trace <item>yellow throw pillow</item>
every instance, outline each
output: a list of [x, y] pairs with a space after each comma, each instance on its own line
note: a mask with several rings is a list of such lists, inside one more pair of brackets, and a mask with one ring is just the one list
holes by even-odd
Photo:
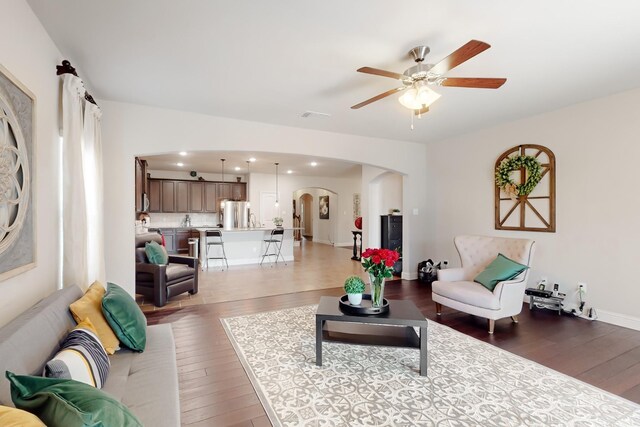
[[3, 406], [0, 406], [0, 426], [5, 427], [46, 427], [46, 425], [36, 416], [26, 411], [15, 408]]
[[114, 354], [119, 348], [119, 341], [108, 324], [102, 312], [102, 299], [106, 291], [103, 285], [96, 281], [89, 288], [81, 298], [70, 305], [70, 309], [76, 322], [79, 323], [88, 318], [94, 327], [103, 346], [108, 354]]

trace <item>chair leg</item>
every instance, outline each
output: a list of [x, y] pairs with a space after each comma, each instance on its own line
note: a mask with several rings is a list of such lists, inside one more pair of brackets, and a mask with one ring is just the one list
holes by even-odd
[[512, 318], [513, 323], [517, 323], [519, 322], [518, 317], [518, 315], [513, 315], [515, 316], [511, 316], [511, 320]]
[[267, 242], [267, 246], [261, 260], [260, 265], [260, 267], [263, 263], [265, 258], [269, 252], [269, 250], [271, 242]]
[[493, 334], [494, 333], [495, 321], [494, 319], [488, 319], [489, 333], [489, 334]]
[[222, 249], [224, 260], [227, 269], [228, 271], [229, 267], [227, 259], [226, 252], [224, 248], [224, 242], [222, 245]]
[[436, 313], [439, 317], [441, 315], [442, 309], [442, 304], [436, 302], [435, 304], [436, 306]]

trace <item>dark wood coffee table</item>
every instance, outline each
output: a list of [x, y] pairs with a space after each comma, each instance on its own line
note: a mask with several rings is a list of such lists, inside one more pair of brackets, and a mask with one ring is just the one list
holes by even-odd
[[[382, 315], [361, 316], [345, 314], [339, 309], [339, 297], [322, 296], [316, 314], [316, 366], [322, 366], [322, 341], [331, 341], [351, 344], [418, 348], [420, 352], [420, 376], [427, 376], [427, 321], [424, 316], [412, 301], [406, 300], [389, 300], [389, 312]], [[420, 336], [416, 334], [414, 327], [420, 327]]]

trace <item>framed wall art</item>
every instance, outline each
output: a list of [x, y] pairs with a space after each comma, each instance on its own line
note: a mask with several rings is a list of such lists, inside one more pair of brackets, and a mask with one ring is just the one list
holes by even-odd
[[327, 220], [330, 218], [329, 213], [329, 197], [330, 196], [326, 195], [324, 196], [320, 196], [319, 199], [319, 219]]
[[36, 100], [34, 95], [4, 68], [0, 64], [0, 282], [35, 267], [36, 263], [36, 245], [34, 183], [35, 123]]

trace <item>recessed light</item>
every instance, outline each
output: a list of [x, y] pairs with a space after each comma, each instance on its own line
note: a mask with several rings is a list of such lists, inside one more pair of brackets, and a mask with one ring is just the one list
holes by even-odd
[[252, 157], [250, 158], [249, 159], [250, 162], [255, 162], [256, 160], [256, 158]]
[[313, 167], [316, 167], [317, 166], [317, 162], [314, 161], [309, 164]]
[[178, 155], [185, 156], [188, 154], [186, 151], [182, 151], [178, 153], [180, 154]]
[[175, 164], [180, 167], [184, 166], [185, 165], [181, 162], [179, 162]]
[[236, 171], [240, 171], [241, 169], [241, 168], [237, 166], [233, 169]]
[[294, 172], [291, 170], [287, 170], [287, 174], [291, 174]]

